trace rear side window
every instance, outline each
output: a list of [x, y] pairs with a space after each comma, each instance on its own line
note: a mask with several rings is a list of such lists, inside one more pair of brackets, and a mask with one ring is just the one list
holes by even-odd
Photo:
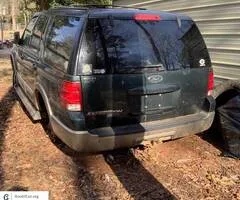
[[88, 71], [90, 69], [102, 72], [105, 70], [107, 72], [123, 72], [136, 69], [151, 68], [155, 67], [170, 71], [188, 68], [210, 67], [211, 65], [209, 55], [206, 46], [198, 29], [194, 22], [190, 21], [182, 21], [180, 27], [176, 21], [144, 21], [112, 19], [90, 19], [83, 40], [81, 58], [82, 67], [81, 68], [82, 72]]
[[38, 52], [40, 49], [40, 42], [42, 38], [42, 36], [44, 32], [47, 22], [47, 17], [45, 16], [39, 16], [39, 17], [34, 28], [32, 35], [31, 41], [29, 46], [33, 49], [31, 50]]
[[32, 31], [34, 26], [36, 22], [38, 17], [36, 16], [32, 18], [29, 23], [25, 30], [23, 35], [22, 37], [23, 45], [28, 45], [30, 41]]
[[75, 41], [76, 35], [80, 25], [80, 17], [72, 16], [55, 16], [53, 20], [52, 27], [51, 25], [50, 30], [47, 35], [45, 52], [44, 53], [44, 58], [46, 62], [47, 63], [52, 66], [54, 66], [63, 71], [66, 71], [68, 66], [69, 59], [72, 52]]

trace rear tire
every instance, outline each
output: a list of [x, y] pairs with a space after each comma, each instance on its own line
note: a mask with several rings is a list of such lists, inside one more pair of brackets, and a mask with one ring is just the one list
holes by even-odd
[[50, 122], [48, 113], [46, 108], [45, 103], [41, 95], [39, 94], [37, 98], [38, 99], [38, 103], [41, 117], [41, 121], [40, 121], [45, 131], [50, 132], [48, 131], [52, 132], [52, 130]]
[[39, 93], [38, 97], [38, 101], [41, 117], [41, 121], [42, 126], [50, 140], [54, 143], [57, 147], [58, 148], [63, 151], [66, 147], [66, 146], [55, 134], [52, 128], [51, 123], [50, 121], [48, 112], [46, 108], [45, 103], [41, 95]]

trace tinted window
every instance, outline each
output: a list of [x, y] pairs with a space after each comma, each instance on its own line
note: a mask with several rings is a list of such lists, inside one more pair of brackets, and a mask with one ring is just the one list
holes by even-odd
[[105, 73], [105, 70], [109, 70], [112, 68], [104, 66], [107, 64], [108, 58], [108, 53], [106, 49], [105, 37], [104, 39], [103, 36], [103, 31], [102, 31], [100, 26], [96, 23], [97, 21], [90, 20], [87, 26], [86, 30], [86, 34], [84, 34], [82, 42], [82, 46], [81, 51], [80, 58], [82, 65], [82, 73], [90, 73], [93, 71], [91, 70], [103, 69]]
[[45, 16], [40, 16], [37, 21], [33, 31], [31, 40], [30, 45], [34, 51], [38, 51], [40, 48], [40, 42], [46, 26], [47, 22], [47, 17]]
[[27, 27], [24, 32], [22, 39], [23, 41], [23, 45], [28, 45], [30, 40], [32, 31], [37, 19], [37, 16], [36, 16], [32, 18], [29, 23]]
[[[121, 20], [99, 19], [91, 19], [88, 25], [83, 43], [83, 50], [81, 54], [82, 72], [86, 71], [90, 68], [96, 69], [103, 68], [110, 72], [112, 71], [121, 72], [131, 69], [139, 69], [157, 67], [161, 68], [163, 70], [177, 70], [185, 68], [195, 68], [211, 65], [210, 60], [206, 46], [198, 29], [192, 21], [182, 21], [181, 28], [176, 21], [146, 21], [142, 22], [133, 20]], [[202, 58], [205, 64], [199, 62]]]
[[62, 70], [66, 71], [68, 64], [69, 59], [74, 45], [76, 34], [79, 28], [80, 22], [80, 17], [70, 16], [56, 16], [54, 19], [52, 26], [49, 32], [47, 37], [46, 48], [44, 55], [45, 61], [49, 64], [59, 68]]

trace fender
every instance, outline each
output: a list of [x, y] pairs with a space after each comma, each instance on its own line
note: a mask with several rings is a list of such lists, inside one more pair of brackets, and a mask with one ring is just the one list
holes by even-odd
[[10, 57], [11, 62], [12, 66], [12, 70], [16, 70], [16, 64], [15, 57], [13, 52], [11, 52]]
[[16, 70], [17, 65], [16, 58], [16, 46], [14, 45], [15, 46], [11, 49], [10, 54], [10, 58], [13, 65]]
[[[48, 102], [48, 98], [44, 88], [40, 83], [36, 83], [36, 90], [40, 93], [42, 97], [46, 108], [49, 116], [52, 116], [52, 112], [49, 101]], [[36, 100], [37, 102], [37, 99]]]

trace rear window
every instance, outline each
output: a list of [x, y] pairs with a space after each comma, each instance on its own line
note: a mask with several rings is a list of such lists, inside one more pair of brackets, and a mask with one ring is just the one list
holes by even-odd
[[80, 58], [81, 60], [81, 73], [106, 73], [123, 72], [136, 69], [157, 68], [170, 71], [188, 68], [210, 67], [211, 65], [209, 55], [206, 46], [198, 29], [194, 22], [190, 21], [182, 21], [180, 26], [177, 21], [144, 21], [112, 19], [89, 19], [87, 27], [83, 39]]

